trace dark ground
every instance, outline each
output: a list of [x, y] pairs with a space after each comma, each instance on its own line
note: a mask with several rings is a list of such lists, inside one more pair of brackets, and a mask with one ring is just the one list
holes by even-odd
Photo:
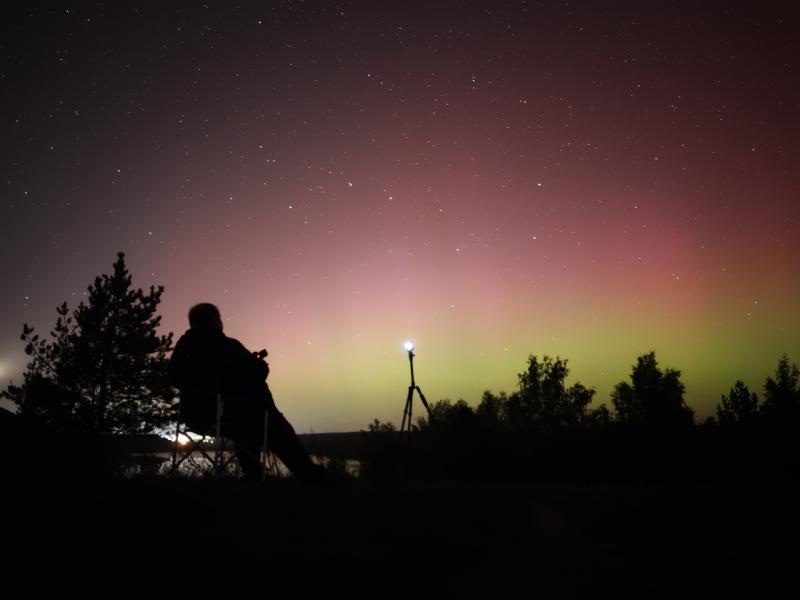
[[256, 484], [239, 481], [141, 479], [56, 483], [19, 481], [4, 490], [5, 589], [22, 584], [23, 597], [32, 597], [47, 588], [69, 595], [175, 597], [179, 589], [192, 596], [221, 592], [226, 596], [269, 595], [274, 585], [304, 596], [322, 592], [361, 596], [392, 596], [405, 591], [474, 593], [492, 590], [492, 596], [678, 598], [735, 596], [782, 597], [795, 588], [798, 551], [798, 489], [774, 484], [608, 485], [411, 483], [346, 482], [334, 487], [312, 488], [287, 479]]

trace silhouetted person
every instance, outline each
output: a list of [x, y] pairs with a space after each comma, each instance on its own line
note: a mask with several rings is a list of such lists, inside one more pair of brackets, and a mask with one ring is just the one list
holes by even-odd
[[214, 304], [203, 303], [193, 306], [188, 314], [190, 329], [178, 340], [169, 363], [169, 379], [181, 392], [181, 418], [193, 432], [206, 433], [212, 432], [216, 421], [216, 394], [221, 393], [224, 405], [222, 434], [235, 441], [238, 459], [247, 479], [259, 479], [263, 468], [259, 456], [263, 441], [265, 411], [269, 411], [267, 445], [300, 480], [320, 481], [325, 473], [325, 468], [312, 462], [292, 427], [276, 407], [266, 381], [270, 369], [261, 355], [249, 351], [238, 341], [224, 335], [220, 312]]

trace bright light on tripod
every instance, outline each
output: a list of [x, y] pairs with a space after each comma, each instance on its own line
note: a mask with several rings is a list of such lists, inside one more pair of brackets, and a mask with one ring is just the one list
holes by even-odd
[[415, 347], [414, 343], [411, 341], [405, 341], [404, 346], [405, 350], [409, 352], [413, 351]]

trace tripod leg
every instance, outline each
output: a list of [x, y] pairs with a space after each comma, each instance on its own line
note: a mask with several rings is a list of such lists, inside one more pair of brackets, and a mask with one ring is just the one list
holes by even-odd
[[407, 401], [404, 407], [403, 415], [401, 425], [400, 432], [402, 433], [405, 429], [405, 425], [407, 417], [408, 407], [408, 401]]
[[421, 390], [419, 386], [415, 386], [415, 388], [418, 393], [420, 397], [420, 399], [423, 405], [427, 411], [429, 419], [432, 423], [433, 418], [431, 413], [430, 408], [426, 400], [424, 395]]
[[402, 470], [405, 477], [408, 477], [409, 469], [409, 460], [412, 424], [413, 404], [413, 397], [414, 387], [413, 384], [409, 386], [402, 424], [400, 431], [400, 439], [399, 437]]
[[406, 435], [407, 441], [407, 445], [410, 445], [412, 426], [413, 399], [413, 388], [409, 387], [408, 404], [408, 425]]
[[412, 407], [413, 395], [413, 386], [409, 386], [406, 403], [405, 405], [402, 422], [400, 430], [401, 434], [406, 428], [406, 423], [408, 423], [409, 432], [411, 428]]

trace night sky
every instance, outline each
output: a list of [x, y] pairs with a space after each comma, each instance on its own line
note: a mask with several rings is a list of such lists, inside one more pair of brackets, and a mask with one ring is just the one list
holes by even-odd
[[639, 3], [576, 3], [380, 2], [182, 3], [179, 9], [155, 2], [135, 8], [111, 3], [0, 9], [0, 89], [2, 294], [0, 308], [0, 385], [19, 380], [26, 361], [19, 335], [24, 321], [47, 333], [63, 300], [77, 306], [95, 275], [110, 271], [117, 251], [124, 251], [137, 288], [163, 283], [163, 330], [183, 333], [191, 304], [210, 300], [222, 309], [227, 334], [270, 352], [270, 384], [279, 407], [300, 432], [360, 430], [375, 418], [400, 422], [408, 383], [407, 337], [417, 341], [416, 377], [428, 400], [463, 398], [474, 406], [484, 389], [513, 391], [529, 353], [568, 357], [571, 377], [597, 389], [596, 403], [607, 402], [613, 385], [628, 376], [637, 356], [654, 349], [661, 365], [682, 369], [687, 401], [703, 418], [739, 377], [758, 393], [783, 352], [800, 361], [800, 71], [797, 10], [751, 2], [749, 8], [701, 2]]

